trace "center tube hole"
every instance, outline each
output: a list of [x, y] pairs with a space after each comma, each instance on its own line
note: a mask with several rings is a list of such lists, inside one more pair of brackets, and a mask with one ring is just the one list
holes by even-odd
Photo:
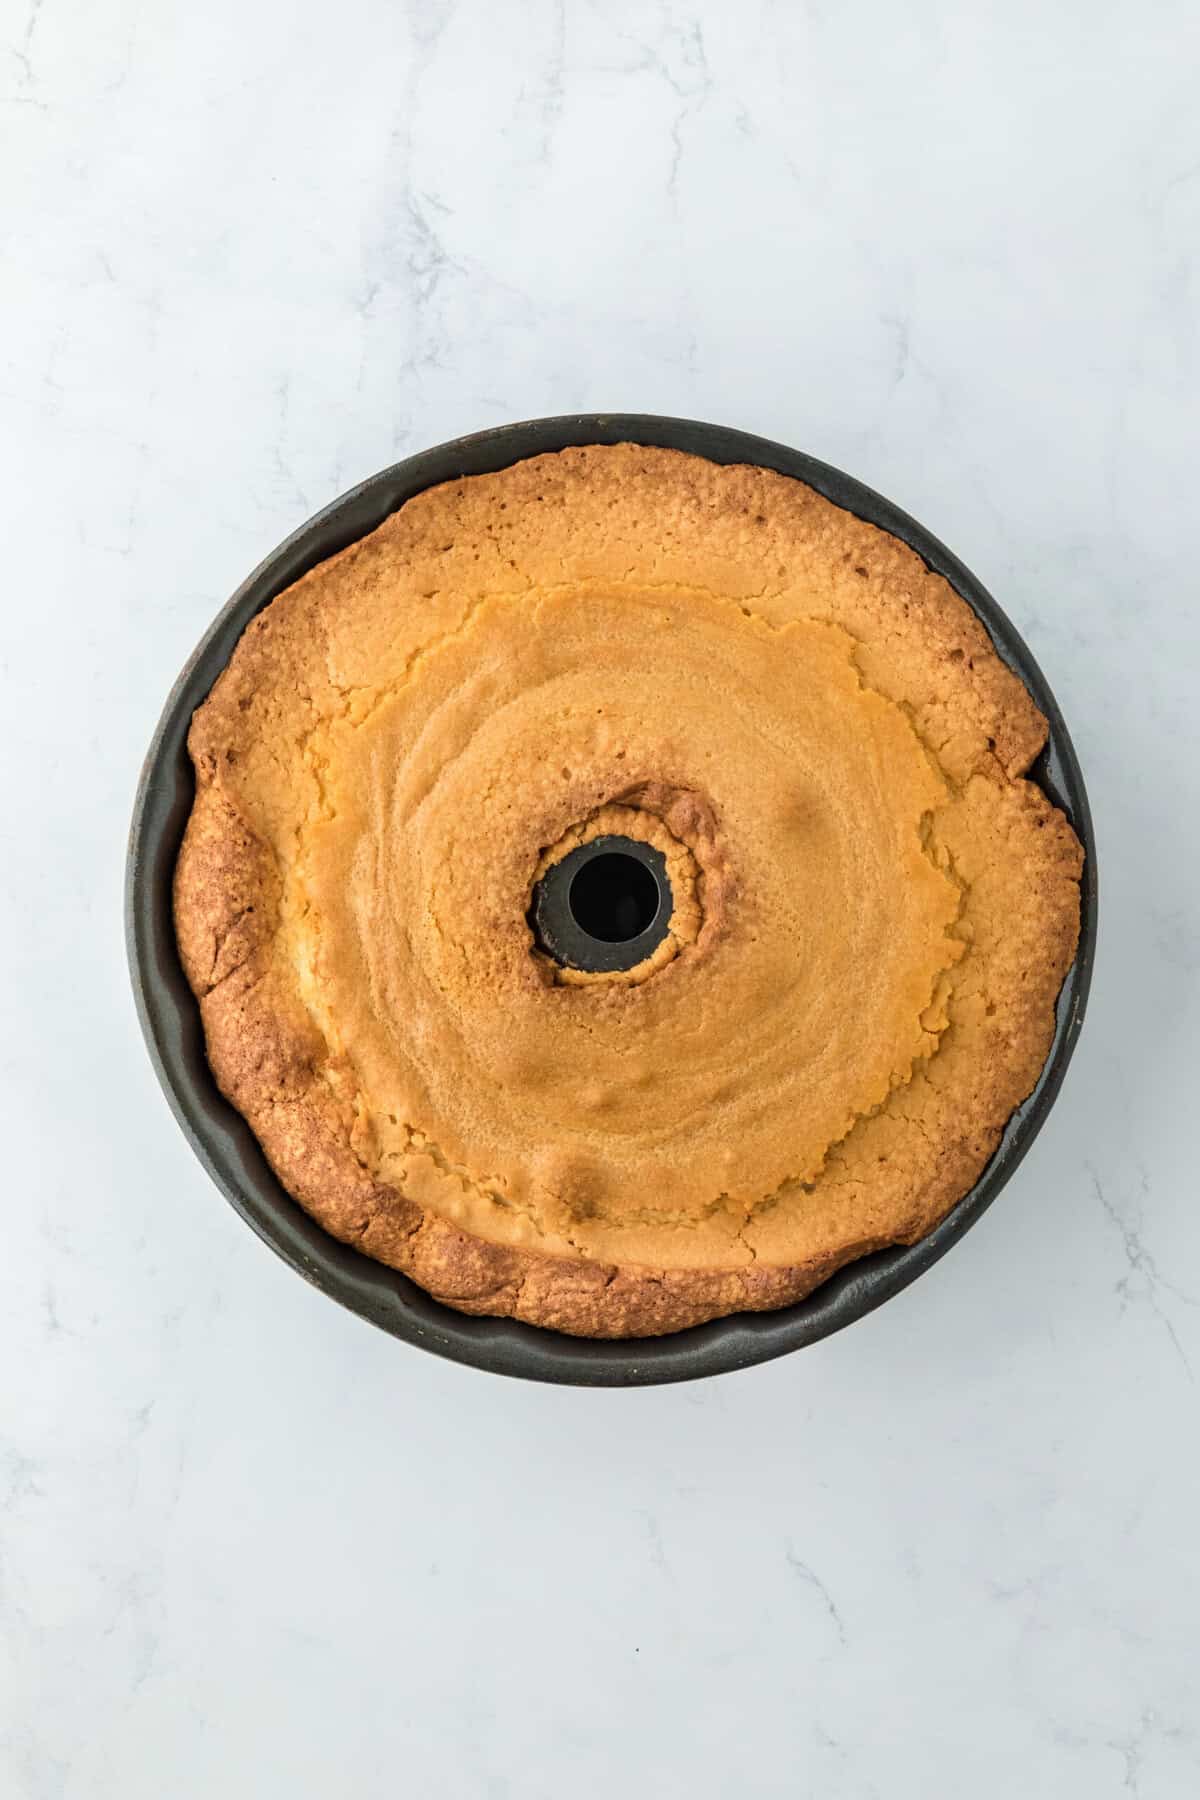
[[651, 870], [636, 858], [619, 852], [609, 852], [592, 858], [579, 868], [571, 881], [568, 899], [569, 911], [579, 928], [593, 938], [608, 943], [622, 943], [638, 937], [654, 923], [661, 904], [659, 886]]

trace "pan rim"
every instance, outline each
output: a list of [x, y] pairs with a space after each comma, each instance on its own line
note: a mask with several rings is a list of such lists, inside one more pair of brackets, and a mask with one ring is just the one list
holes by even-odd
[[[936, 1263], [981, 1216], [1019, 1165], [1055, 1102], [1082, 1027], [1095, 955], [1098, 898], [1094, 831], [1082, 774], [1058, 701], [1019, 632], [982, 583], [926, 528], [865, 484], [804, 452], [729, 427], [653, 414], [564, 414], [496, 426], [420, 451], [370, 476], [329, 503], [269, 553], [214, 617], [170, 690], [141, 771], [129, 834], [125, 888], [126, 947], [136, 1008], [155, 1073], [179, 1124], [203, 1167], [243, 1219], [294, 1269], [324, 1292], [396, 1337], [459, 1363], [502, 1374], [579, 1386], [643, 1386], [703, 1377], [745, 1368], [814, 1343], [873, 1311]], [[1019, 675], [1048, 721], [1049, 741], [1030, 774], [1066, 813], [1085, 850], [1079, 946], [1058, 998], [1054, 1041], [1033, 1092], [1012, 1115], [998, 1148], [971, 1189], [923, 1239], [850, 1263], [803, 1301], [774, 1312], [733, 1315], [659, 1339], [583, 1340], [513, 1320], [468, 1317], [443, 1306], [401, 1274], [330, 1238], [278, 1183], [245, 1121], [218, 1092], [204, 1056], [198, 1006], [178, 964], [169, 890], [193, 784], [185, 746], [187, 726], [251, 618], [309, 568], [360, 538], [417, 492], [462, 475], [491, 472], [548, 451], [620, 441], [681, 450], [723, 463], [747, 463], [800, 479], [842, 508], [903, 540], [972, 607], [1003, 660]]]

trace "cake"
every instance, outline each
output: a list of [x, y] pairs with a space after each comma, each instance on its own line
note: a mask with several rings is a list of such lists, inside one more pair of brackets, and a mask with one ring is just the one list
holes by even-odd
[[[174, 878], [176, 934], [217, 1085], [248, 1121], [283, 1186], [331, 1235], [405, 1274], [447, 1306], [596, 1338], [643, 1337], [797, 1301], [855, 1257], [922, 1237], [971, 1188], [1042, 1069], [1053, 1036], [1056, 998], [1077, 946], [1082, 850], [1068, 822], [1027, 774], [1046, 739], [1046, 722], [967, 604], [906, 545], [778, 473], [631, 445], [570, 449], [420, 492], [362, 540], [314, 569], [254, 617], [189, 729], [197, 789]], [[631, 844], [664, 875], [653, 950], [618, 968], [571, 963], [538, 931], [538, 905], [565, 859], [590, 860]]]

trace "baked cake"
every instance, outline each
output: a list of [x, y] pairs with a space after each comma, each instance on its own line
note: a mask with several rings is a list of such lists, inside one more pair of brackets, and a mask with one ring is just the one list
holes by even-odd
[[[190, 728], [197, 794], [175, 874], [175, 923], [217, 1083], [249, 1122], [281, 1182], [329, 1233], [405, 1273], [448, 1306], [594, 1337], [642, 1336], [797, 1300], [854, 1257], [924, 1235], [974, 1183], [1047, 1058], [1058, 990], [1076, 949], [1082, 850], [1065, 817], [1025, 775], [1046, 739], [1046, 723], [967, 605], [906, 546], [786, 476], [624, 444], [572, 449], [422, 492], [360, 542], [313, 570], [254, 618]], [[534, 891], [557, 861], [604, 835], [654, 847], [668, 870], [671, 914], [652, 956], [600, 973], [558, 962], [534, 936]]]

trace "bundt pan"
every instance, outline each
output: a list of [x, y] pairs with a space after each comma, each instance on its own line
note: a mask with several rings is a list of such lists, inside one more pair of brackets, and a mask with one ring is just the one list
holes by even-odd
[[[813, 1343], [878, 1307], [936, 1262], [987, 1208], [1019, 1164], [1054, 1102], [1081, 1028], [1095, 947], [1097, 899], [1094, 835], [1081, 773], [1057, 703], [1020, 635], [975, 577], [921, 525], [851, 477], [798, 451], [722, 426], [646, 415], [603, 414], [557, 417], [497, 427], [421, 452], [375, 475], [326, 507], [267, 557], [219, 613], [172, 689], [146, 758], [134, 806], [127, 863], [126, 934], [135, 1000], [151, 1059], [175, 1116], [202, 1164], [242, 1217], [287, 1263], [327, 1294], [395, 1336], [452, 1360], [508, 1375], [586, 1386], [634, 1386], [702, 1377], [752, 1365]], [[329, 1237], [280, 1186], [244, 1119], [221, 1097], [206, 1062], [199, 1010], [179, 963], [172, 920], [172, 875], [193, 795], [193, 776], [185, 745], [188, 726], [253, 616], [308, 570], [372, 530], [416, 493], [447, 480], [499, 470], [525, 458], [574, 446], [623, 442], [671, 448], [725, 464], [749, 462], [802, 480], [832, 502], [904, 541], [974, 609], [1002, 658], [1024, 682], [1049, 723], [1048, 744], [1029, 774], [1067, 816], [1085, 850], [1079, 945], [1058, 1000], [1054, 1043], [1034, 1091], [1012, 1116], [998, 1148], [975, 1185], [927, 1236], [911, 1246], [884, 1250], [852, 1263], [798, 1304], [773, 1312], [729, 1316], [667, 1337], [624, 1341], [584, 1341], [508, 1319], [467, 1317], [443, 1306], [400, 1274]]]

